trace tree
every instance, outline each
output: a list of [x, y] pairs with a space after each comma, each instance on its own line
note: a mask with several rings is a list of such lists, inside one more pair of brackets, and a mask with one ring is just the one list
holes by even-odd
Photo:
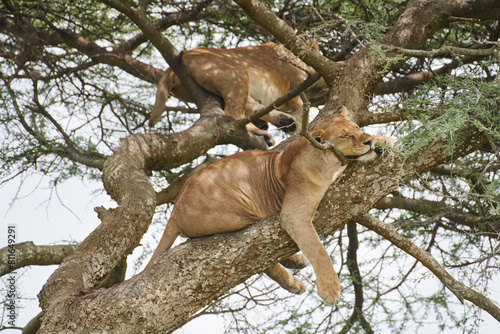
[[[457, 301], [473, 303], [472, 310], [484, 310], [500, 322], [500, 308], [488, 295], [492, 280], [498, 277], [499, 229], [499, 147], [500, 133], [498, 64], [500, 3], [494, 0], [378, 1], [291, 1], [223, 0], [154, 2], [109, 0], [71, 2], [4, 1], [0, 15], [2, 100], [3, 110], [2, 176], [5, 183], [23, 174], [44, 173], [59, 181], [80, 175], [90, 179], [101, 177], [105, 191], [119, 204], [114, 209], [96, 208], [102, 223], [73, 250], [61, 246], [35, 247], [31, 244], [17, 244], [17, 266], [62, 262], [38, 295], [42, 311], [39, 333], [85, 333], [90, 332], [155, 333], [175, 330], [202, 311], [232, 313], [236, 330], [255, 331], [329, 332], [333, 328], [342, 332], [373, 332], [387, 327], [402, 331], [426, 322], [427, 309], [434, 309], [442, 327], [478, 326], [454, 315], [449, 306]], [[178, 50], [199, 46], [232, 47], [245, 43], [257, 44], [270, 39], [283, 44], [324, 77], [329, 89], [307, 91], [312, 106], [321, 106], [318, 118], [335, 114], [343, 104], [352, 110], [359, 126], [379, 125], [382, 132], [395, 134], [403, 147], [370, 165], [351, 165], [327, 193], [313, 223], [336, 257], [342, 256], [340, 271], [345, 300], [336, 308], [326, 308], [312, 294], [300, 308], [294, 302], [256, 329], [244, 321], [246, 309], [263, 302], [261, 297], [232, 289], [245, 281], [247, 291], [258, 290], [277, 305], [281, 302], [271, 287], [248, 283], [250, 277], [298, 250], [274, 215], [241, 232], [189, 241], [168, 251], [157, 263], [131, 278], [113, 286], [107, 278], [116, 276], [122, 281], [125, 259], [139, 244], [160, 204], [172, 203], [186, 178], [213, 159], [206, 151], [220, 145], [233, 144], [241, 148], [265, 147], [262, 139], [246, 132], [242, 123], [223, 115], [220, 100], [197, 86], [182, 63]], [[155, 86], [164, 68], [157, 51], [197, 98], [196, 106], [167, 107], [169, 114], [158, 131], [144, 130]], [[422, 276], [418, 261], [443, 283], [433, 296], [424, 296], [415, 291]], [[382, 270], [397, 264], [399, 272], [393, 283]], [[360, 246], [379, 251], [361, 261], [357, 251]], [[317, 40], [322, 53], [311, 50], [305, 39]], [[415, 259], [409, 266], [403, 263], [409, 259], [400, 249]], [[56, 254], [42, 261], [41, 252]], [[201, 117], [190, 115], [195, 108]], [[200, 156], [209, 157], [200, 164]]]

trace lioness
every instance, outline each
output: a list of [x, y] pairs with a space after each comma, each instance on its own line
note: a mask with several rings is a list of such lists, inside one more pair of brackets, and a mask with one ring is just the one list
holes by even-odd
[[[184, 52], [183, 59], [188, 66], [194, 79], [201, 87], [223, 98], [225, 114], [236, 119], [241, 119], [253, 113], [288, 92], [307, 78], [307, 72], [315, 71], [281, 45], [270, 42], [257, 46], [250, 46], [231, 49], [222, 49], [200, 48]], [[149, 121], [149, 126], [153, 127], [160, 119], [170, 92], [180, 99], [186, 102], [193, 102], [189, 94], [173, 71], [169, 67], [159, 80], [155, 103]], [[282, 105], [278, 109], [287, 110], [289, 114], [274, 110], [261, 118], [265, 121], [269, 122], [288, 133], [296, 130], [303, 103], [299, 96]], [[264, 137], [269, 146], [274, 145], [274, 141], [269, 133], [250, 123], [246, 126], [248, 131]], [[315, 42], [310, 41], [310, 45], [317, 50], [319, 49]]]
[[[324, 248], [312, 224], [312, 219], [319, 203], [329, 186], [346, 168], [332, 151], [316, 149], [303, 137], [290, 143], [282, 152], [252, 150], [235, 154], [210, 165], [188, 180], [179, 195], [161, 240], [151, 259], [150, 263], [170, 247], [178, 235], [189, 237], [199, 237], [242, 229], [277, 211], [281, 211], [280, 220], [283, 229], [289, 234], [312, 265], [317, 276], [318, 294], [329, 304], [337, 303], [340, 298], [339, 280], [328, 254]], [[311, 135], [319, 142], [328, 141], [332, 143], [350, 160], [367, 161], [375, 159], [379, 154], [374, 145], [382, 142], [392, 145], [392, 139], [388, 137], [373, 137], [359, 129], [357, 125], [348, 119], [347, 110], [345, 106], [339, 115], [322, 120], [313, 128]], [[299, 294], [305, 291], [305, 285], [277, 263], [264, 272], [290, 292]], [[288, 260], [299, 265], [307, 262], [303, 257], [295, 255]]]

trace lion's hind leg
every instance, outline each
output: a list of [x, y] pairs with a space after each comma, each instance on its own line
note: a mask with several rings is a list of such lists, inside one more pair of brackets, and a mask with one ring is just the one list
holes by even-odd
[[306, 257], [300, 254], [297, 253], [279, 262], [286, 268], [299, 270], [304, 268], [309, 265], [309, 262]]
[[289, 272], [278, 263], [265, 270], [266, 275], [274, 280], [282, 287], [292, 293], [297, 294], [301, 294], [305, 292], [306, 288], [303, 282], [289, 273]]

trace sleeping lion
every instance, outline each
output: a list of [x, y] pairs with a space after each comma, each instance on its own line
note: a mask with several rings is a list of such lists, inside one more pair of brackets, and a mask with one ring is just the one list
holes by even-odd
[[[304, 137], [291, 142], [282, 152], [253, 150], [241, 152], [223, 159], [205, 168], [186, 182], [178, 197], [163, 235], [151, 259], [150, 263], [171, 247], [177, 236], [192, 237], [201, 237], [220, 233], [240, 230], [277, 211], [281, 211], [280, 222], [283, 229], [289, 234], [312, 265], [317, 278], [318, 293], [325, 303], [334, 304], [338, 302], [341, 295], [338, 276], [334, 270], [330, 257], [324, 248], [312, 223], [312, 219], [320, 202], [328, 188], [346, 168], [332, 151], [316, 149]], [[374, 137], [364, 132], [348, 118], [348, 111], [344, 106], [339, 115], [322, 120], [310, 131], [313, 138], [320, 142], [328, 141], [334, 144], [347, 159], [354, 161], [371, 161], [381, 154], [375, 147], [384, 144], [392, 146], [392, 139], [388, 137]], [[305, 292], [305, 284], [289, 273], [279, 262], [264, 271], [267, 275], [288, 291], [298, 294]], [[299, 266], [308, 262], [301, 256], [297, 254], [288, 259], [291, 263]]]
[[[201, 87], [223, 98], [225, 115], [238, 119], [242, 119], [274, 101], [307, 79], [308, 72], [314, 73], [313, 69], [304, 63], [282, 45], [276, 45], [270, 41], [261, 45], [224, 49], [200, 48], [184, 52], [182, 57], [188, 66], [194, 79]], [[194, 101], [170, 67], [159, 79], [155, 102], [152, 113], [149, 119], [149, 126], [152, 127], [160, 120], [170, 91], [179, 99], [188, 102]], [[283, 105], [276, 108], [287, 112], [274, 110], [262, 117], [263, 121], [271, 123], [287, 132], [294, 132], [300, 124], [303, 103], [300, 97], [295, 97]], [[274, 141], [269, 133], [250, 123], [246, 125], [247, 131], [263, 137], [269, 146], [274, 146]], [[319, 50], [318, 45], [312, 41], [308, 41], [312, 48]]]

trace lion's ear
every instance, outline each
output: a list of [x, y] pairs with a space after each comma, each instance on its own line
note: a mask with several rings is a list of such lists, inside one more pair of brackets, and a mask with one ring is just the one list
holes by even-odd
[[346, 106], [342, 106], [341, 110], [339, 114], [341, 116], [350, 120], [351, 120], [352, 113], [351, 112]]
[[311, 132], [311, 135], [317, 142], [322, 143], [323, 143], [324, 140], [326, 140], [326, 135], [327, 135], [325, 130], [319, 129]]

